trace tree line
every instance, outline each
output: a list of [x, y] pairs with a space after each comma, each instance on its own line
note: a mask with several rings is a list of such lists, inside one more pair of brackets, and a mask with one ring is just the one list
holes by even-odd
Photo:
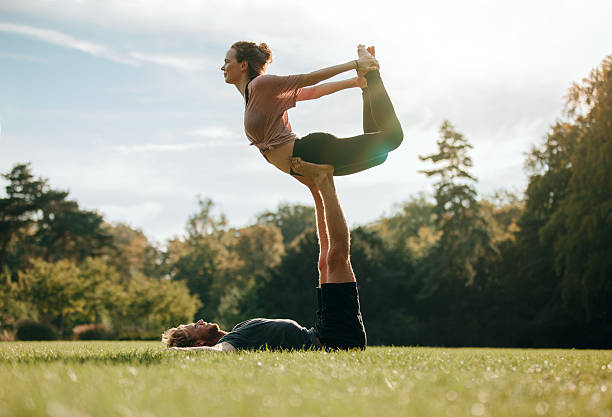
[[[542, 142], [532, 148], [525, 160], [530, 179], [522, 196], [503, 191], [488, 197], [480, 197], [472, 170], [470, 141], [447, 120], [441, 125], [437, 152], [420, 158], [433, 166], [421, 173], [436, 180], [431, 193], [418, 195], [396, 206], [392, 214], [352, 230], [352, 264], [358, 279], [365, 324], [370, 344], [469, 346], [569, 347], [612, 347], [612, 58], [608, 56], [589, 76], [569, 89], [565, 113], [551, 127]], [[258, 215], [252, 225], [234, 229], [209, 199], [199, 198], [199, 210], [188, 219], [183, 236], [169, 240], [162, 249], [151, 244], [143, 232], [122, 224], [109, 224], [96, 212], [83, 210], [62, 191], [51, 188], [47, 180], [33, 177], [29, 164], [19, 164], [3, 176], [8, 184], [0, 205], [0, 327], [9, 336], [21, 319], [31, 318], [54, 326], [66, 335], [78, 323], [100, 323], [119, 332], [133, 329], [154, 334], [167, 327], [201, 317], [230, 329], [236, 322], [253, 317], [290, 317], [310, 327], [315, 319], [318, 248], [313, 207], [284, 204]]]

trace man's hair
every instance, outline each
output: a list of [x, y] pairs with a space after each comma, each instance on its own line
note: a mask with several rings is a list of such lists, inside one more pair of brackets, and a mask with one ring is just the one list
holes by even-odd
[[178, 327], [167, 329], [162, 335], [162, 343], [165, 343], [167, 347], [185, 347], [194, 346], [195, 339], [188, 334], [185, 330], [183, 325], [179, 325]]

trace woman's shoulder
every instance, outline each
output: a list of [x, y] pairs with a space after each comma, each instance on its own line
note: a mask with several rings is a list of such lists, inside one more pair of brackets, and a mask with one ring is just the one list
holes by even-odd
[[278, 82], [282, 77], [277, 75], [267, 74], [262, 74], [253, 79], [250, 84], [254, 87], [255, 86], [259, 85], [272, 84]]

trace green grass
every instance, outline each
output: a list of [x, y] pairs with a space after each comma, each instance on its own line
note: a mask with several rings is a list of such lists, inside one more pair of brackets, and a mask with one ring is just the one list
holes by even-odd
[[612, 351], [407, 348], [372, 347], [364, 352], [250, 352], [223, 354], [206, 352], [192, 353], [166, 351], [158, 342], [0, 342], [0, 416], [49, 416], [53, 417], [118, 416], [132, 417], [173, 416], [424, 416], [612, 416]]

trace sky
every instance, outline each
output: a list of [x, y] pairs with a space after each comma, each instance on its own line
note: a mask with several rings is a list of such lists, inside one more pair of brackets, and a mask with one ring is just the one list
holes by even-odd
[[[0, 173], [8, 173], [16, 163], [31, 162], [35, 175], [48, 178], [52, 187], [67, 190], [82, 208], [100, 212], [108, 222], [123, 222], [140, 229], [156, 243], [183, 234], [187, 218], [197, 211], [197, 196], [211, 198], [234, 227], [250, 224], [257, 214], [285, 203], [313, 205], [307, 188], [269, 164], [248, 141], [243, 130], [244, 101], [234, 86], [225, 84], [220, 68], [229, 45], [240, 39], [268, 43], [275, 57], [267, 72], [280, 75], [304, 73], [356, 59], [356, 44], [375, 45], [384, 81], [404, 130], [404, 143], [380, 166], [358, 174], [336, 178], [336, 185], [349, 225], [366, 224], [392, 212], [395, 206], [420, 192], [431, 192], [433, 182], [418, 171], [431, 167], [417, 157], [435, 152], [439, 127], [446, 118], [474, 145], [471, 155], [481, 197], [504, 189], [522, 194], [528, 180], [524, 168], [525, 154], [542, 141], [552, 124], [563, 116], [564, 98], [571, 84], [587, 76], [612, 50], [612, 0], [560, 1], [365, 1], [230, 1], [185, 0], [178, 2], [155, 0], [0, 0]], [[288, 112], [294, 132], [299, 136], [322, 130], [343, 137], [361, 133], [361, 97], [359, 89], [350, 89], [314, 101], [302, 102]], [[353, 77], [354, 73], [344, 73], [333, 80]]]

